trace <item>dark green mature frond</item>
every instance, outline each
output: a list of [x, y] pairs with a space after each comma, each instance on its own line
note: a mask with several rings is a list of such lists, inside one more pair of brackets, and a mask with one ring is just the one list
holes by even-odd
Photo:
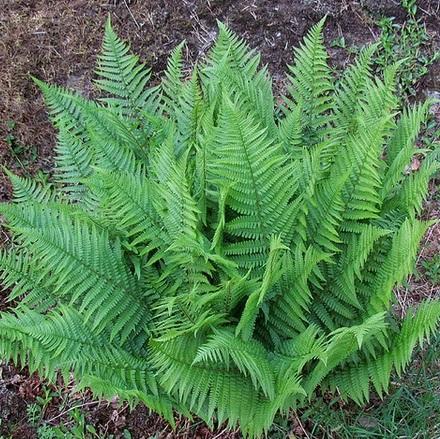
[[68, 196], [77, 201], [82, 201], [86, 196], [84, 184], [81, 181], [92, 173], [92, 166], [95, 161], [96, 148], [92, 147], [90, 143], [83, 140], [81, 136], [60, 125], [57, 144], [55, 150], [56, 154], [55, 159], [55, 181], [62, 185], [62, 189]]
[[92, 110], [98, 106], [92, 101], [87, 100], [77, 93], [59, 86], [47, 84], [35, 78], [32, 78], [41, 90], [44, 96], [46, 104], [53, 122], [57, 126], [60, 124], [71, 128], [73, 127], [82, 133], [86, 133], [86, 115], [84, 114], [85, 110], [89, 108]]
[[[40, 223], [19, 224], [11, 226], [24, 246], [28, 248], [40, 268], [39, 276], [49, 279], [54, 290], [54, 295], [62, 300], [76, 305], [87, 321], [91, 321], [94, 329], [100, 333], [109, 322], [113, 322], [112, 337], [119, 335], [125, 340], [132, 334], [147, 330], [148, 314], [146, 304], [149, 299], [139, 291], [136, 280], [129, 270], [123, 256], [120, 242], [110, 242], [107, 232], [98, 229], [93, 225], [79, 220], [69, 219], [66, 213], [59, 212], [57, 217], [56, 212], [33, 205], [27, 205], [26, 210], [43, 219]], [[59, 218], [62, 224], [56, 227], [54, 218]]]
[[347, 174], [343, 174], [335, 178], [327, 180], [318, 185], [310, 207], [308, 220], [309, 224], [307, 231], [310, 243], [316, 246], [317, 248], [330, 254], [339, 251], [337, 245], [342, 242], [338, 233], [338, 228], [343, 219], [342, 215], [344, 208], [344, 202], [342, 196], [342, 189], [347, 180]]
[[[68, 376], [72, 366], [75, 370], [80, 381], [83, 376], [109, 380], [107, 384], [128, 391], [134, 391], [153, 396], [158, 394], [158, 389], [155, 377], [149, 365], [143, 358], [139, 357], [115, 344], [109, 342], [105, 334], [97, 335], [93, 328], [84, 321], [80, 314], [69, 307], [61, 307], [44, 316], [29, 309], [21, 310], [14, 315], [10, 314], [5, 314], [0, 322], [0, 350], [4, 353], [9, 342], [16, 346], [14, 353], [21, 362], [28, 365], [32, 370], [36, 370], [54, 380], [55, 367], [60, 368], [64, 376]], [[28, 353], [29, 349], [34, 352], [31, 357]]]
[[0, 280], [4, 289], [11, 289], [8, 295], [8, 301], [13, 301], [20, 298], [19, 307], [28, 307], [35, 308], [44, 312], [55, 303], [50, 283], [38, 276], [39, 268], [38, 264], [30, 255], [25, 252], [17, 250], [11, 250], [8, 252], [0, 251]]
[[160, 218], [153, 208], [153, 201], [155, 194], [152, 184], [142, 173], [134, 174], [127, 172], [119, 172], [97, 171], [85, 184], [99, 192], [99, 200], [103, 216], [106, 222], [121, 232], [130, 244], [131, 249], [143, 254], [168, 242], [170, 238], [162, 228]]
[[[374, 47], [367, 47], [337, 82], [332, 76], [323, 42], [323, 19], [307, 35], [290, 69], [288, 96], [281, 107], [275, 110], [271, 79], [258, 54], [221, 22], [217, 42], [191, 73], [184, 72], [183, 43], [173, 51], [160, 85], [148, 88], [150, 73], [107, 23], [96, 83], [105, 94], [96, 103], [66, 89], [38, 81], [58, 133], [53, 184], [42, 184], [7, 172], [14, 188], [14, 202], [0, 205], [0, 213], [11, 234], [11, 248], [0, 252], [0, 280], [14, 308], [0, 314], [0, 359], [11, 359], [53, 379], [58, 371], [70, 379], [72, 371], [79, 388], [89, 387], [98, 396], [143, 403], [174, 425], [174, 413], [199, 416], [211, 426], [226, 423], [231, 428], [238, 426], [245, 437], [259, 437], [269, 431], [276, 415], [307, 403], [317, 392], [330, 391], [363, 405], [373, 388], [381, 397], [388, 389], [392, 370], [400, 374], [409, 363], [414, 347], [432, 334], [440, 322], [440, 302], [427, 300], [400, 322], [393, 312], [393, 290], [412, 271], [420, 242], [430, 223], [418, 220], [431, 176], [438, 170], [437, 155], [414, 147], [428, 112], [429, 102], [399, 112], [395, 92], [396, 65], [386, 68], [382, 79], [372, 77], [370, 66]], [[421, 166], [411, 166], [415, 153]]]
[[42, 184], [28, 178], [19, 176], [14, 174], [5, 168], [5, 173], [9, 178], [13, 187], [13, 198], [15, 202], [20, 203], [34, 201], [41, 203], [47, 203], [54, 200], [55, 195], [50, 184]]

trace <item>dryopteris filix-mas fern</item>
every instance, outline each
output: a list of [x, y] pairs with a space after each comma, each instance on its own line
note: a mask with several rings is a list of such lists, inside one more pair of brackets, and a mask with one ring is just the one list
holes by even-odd
[[429, 106], [427, 102], [399, 112], [394, 94], [394, 67], [386, 69], [383, 79], [373, 78], [369, 70], [374, 47], [368, 47], [336, 83], [327, 67], [321, 22], [313, 27], [296, 53], [295, 63], [289, 67], [288, 96], [276, 108], [270, 78], [258, 55], [221, 23], [215, 46], [187, 79], [183, 73], [182, 44], [173, 51], [161, 85], [148, 88], [149, 73], [107, 23], [102, 53], [98, 59], [96, 84], [105, 97], [93, 103], [61, 87], [38, 82], [59, 133], [53, 184], [48, 188], [10, 173], [16, 201], [0, 208], [14, 237], [12, 248], [0, 253], [1, 280], [18, 306], [0, 316], [0, 356], [25, 364], [51, 379], [58, 370], [67, 376], [73, 370], [79, 386], [88, 386], [98, 395], [116, 395], [133, 402], [141, 401], [173, 423], [173, 411], [200, 416], [210, 425], [226, 422], [232, 427], [238, 423], [244, 435], [258, 436], [269, 428], [276, 413], [304, 403], [318, 388], [334, 390], [362, 405], [373, 387], [380, 395], [387, 391], [393, 369], [400, 373], [409, 362], [413, 348], [433, 332], [440, 317], [440, 302], [427, 301], [399, 321], [392, 312], [393, 288], [411, 272], [420, 239], [430, 224], [417, 219], [430, 177], [438, 165], [427, 156], [418, 172], [408, 171], [408, 164], [416, 152], [414, 143]]

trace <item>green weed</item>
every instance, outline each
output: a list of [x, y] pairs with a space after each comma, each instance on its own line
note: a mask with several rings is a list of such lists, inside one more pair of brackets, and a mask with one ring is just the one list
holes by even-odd
[[32, 145], [29, 146], [22, 143], [20, 141], [16, 136], [16, 122], [12, 120], [7, 120], [6, 125], [7, 133], [4, 140], [9, 147], [10, 152], [16, 161], [22, 169], [27, 169], [28, 165], [36, 160], [38, 156], [38, 152], [36, 147]]
[[427, 31], [423, 20], [416, 18], [417, 5], [415, 0], [403, 0], [402, 5], [407, 11], [408, 17], [406, 21], [402, 24], [397, 23], [393, 17], [384, 17], [377, 23], [381, 30], [379, 45], [375, 60], [378, 70], [383, 70], [388, 66], [395, 63], [399, 63], [397, 78], [397, 92], [402, 101], [406, 101], [417, 94], [417, 84], [420, 79], [427, 74], [431, 65], [439, 59], [440, 55], [438, 51], [433, 53], [430, 49], [431, 38]]

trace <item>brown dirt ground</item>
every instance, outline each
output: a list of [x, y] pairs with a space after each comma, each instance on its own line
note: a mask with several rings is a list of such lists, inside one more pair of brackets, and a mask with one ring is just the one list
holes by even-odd
[[[184, 38], [187, 42], [186, 58], [188, 65], [205, 53], [215, 38], [217, 19], [224, 22], [262, 53], [262, 61], [268, 64], [278, 89], [282, 89], [285, 66], [291, 59], [292, 51], [310, 27], [324, 15], [328, 15], [325, 36], [332, 64], [336, 68], [344, 66], [352, 60], [349, 50], [331, 47], [331, 42], [342, 35], [345, 39], [347, 47], [362, 46], [376, 39], [380, 35], [374, 20], [382, 15], [393, 16], [399, 21], [405, 20], [405, 13], [396, 0], [127, 0], [0, 0], [0, 163], [22, 174], [35, 174], [39, 169], [50, 173], [55, 134], [48, 120], [41, 95], [30, 79], [31, 74], [44, 80], [76, 89], [86, 96], [94, 96], [92, 74], [96, 56], [100, 48], [104, 22], [109, 13], [119, 36], [131, 42], [134, 51], [152, 68], [155, 80], [165, 67], [168, 54]], [[175, 434], [157, 416], [150, 416], [145, 408], [140, 407], [132, 411], [113, 402], [95, 402], [88, 393], [74, 394], [70, 385], [60, 385], [56, 388], [61, 388], [70, 405], [82, 405], [87, 419], [104, 433], [119, 436], [126, 427], [134, 438], [148, 437], [156, 432], [165, 438], [234, 438], [239, 434], [220, 431], [210, 434], [204, 425], [181, 420]], [[37, 377], [8, 365], [0, 369], [0, 434], [10, 434], [15, 438], [36, 438], [36, 430], [26, 422], [25, 407], [42, 393], [42, 384]], [[419, 14], [426, 24], [435, 50], [440, 47], [439, 15], [440, 5], [439, 0], [419, 0]], [[438, 294], [438, 286], [429, 285], [423, 277], [421, 281], [410, 283], [410, 287], [397, 292], [402, 308], [424, 297]], [[440, 70], [437, 64], [418, 85], [419, 95], [422, 99], [426, 92], [440, 89]], [[421, 258], [431, 256], [440, 251], [440, 226], [435, 226], [428, 232]], [[55, 398], [46, 410], [45, 419], [55, 424], [67, 420], [66, 415], [60, 415], [59, 399]], [[432, 196], [427, 205], [427, 216], [438, 219], [440, 211], [433, 182]], [[0, 171], [0, 201], [9, 199], [11, 186]], [[1, 230], [0, 242], [9, 240]], [[4, 299], [0, 294], [0, 309], [5, 306]]]

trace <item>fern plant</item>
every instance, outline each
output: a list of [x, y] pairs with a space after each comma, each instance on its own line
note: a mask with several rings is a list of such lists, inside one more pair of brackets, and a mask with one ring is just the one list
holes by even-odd
[[381, 395], [388, 390], [392, 370], [400, 374], [410, 361], [412, 350], [434, 331], [440, 318], [440, 302], [426, 301], [400, 321], [393, 312], [393, 288], [411, 272], [420, 241], [430, 223], [417, 219], [430, 177], [438, 166], [429, 156], [417, 172], [408, 171], [419, 129], [426, 117], [429, 103], [418, 104], [399, 113], [394, 93], [396, 68], [388, 67], [382, 79], [372, 77], [369, 70], [375, 47], [368, 47], [336, 83], [333, 79], [322, 39], [323, 20], [310, 30], [289, 69], [287, 96], [276, 106], [269, 74], [257, 54], [221, 23], [216, 44], [187, 78], [183, 71], [182, 44], [173, 51], [161, 84], [148, 87], [150, 72], [106, 24], [102, 55], [98, 59], [96, 84], [104, 96], [94, 103], [75, 93], [37, 80], [59, 133], [53, 183], [47, 187], [10, 173], [16, 202], [0, 206], [0, 210], [14, 238], [12, 247], [0, 253], [1, 279], [16, 307], [0, 315], [0, 355], [53, 379], [59, 370], [67, 378], [73, 370], [78, 387], [90, 387], [99, 397], [116, 395], [133, 403], [141, 402], [173, 423], [173, 414], [198, 415], [212, 427], [227, 422], [230, 427], [238, 425], [245, 436], [256, 437], [268, 430], [276, 414], [306, 403], [317, 391], [331, 390], [362, 405], [373, 389]]

